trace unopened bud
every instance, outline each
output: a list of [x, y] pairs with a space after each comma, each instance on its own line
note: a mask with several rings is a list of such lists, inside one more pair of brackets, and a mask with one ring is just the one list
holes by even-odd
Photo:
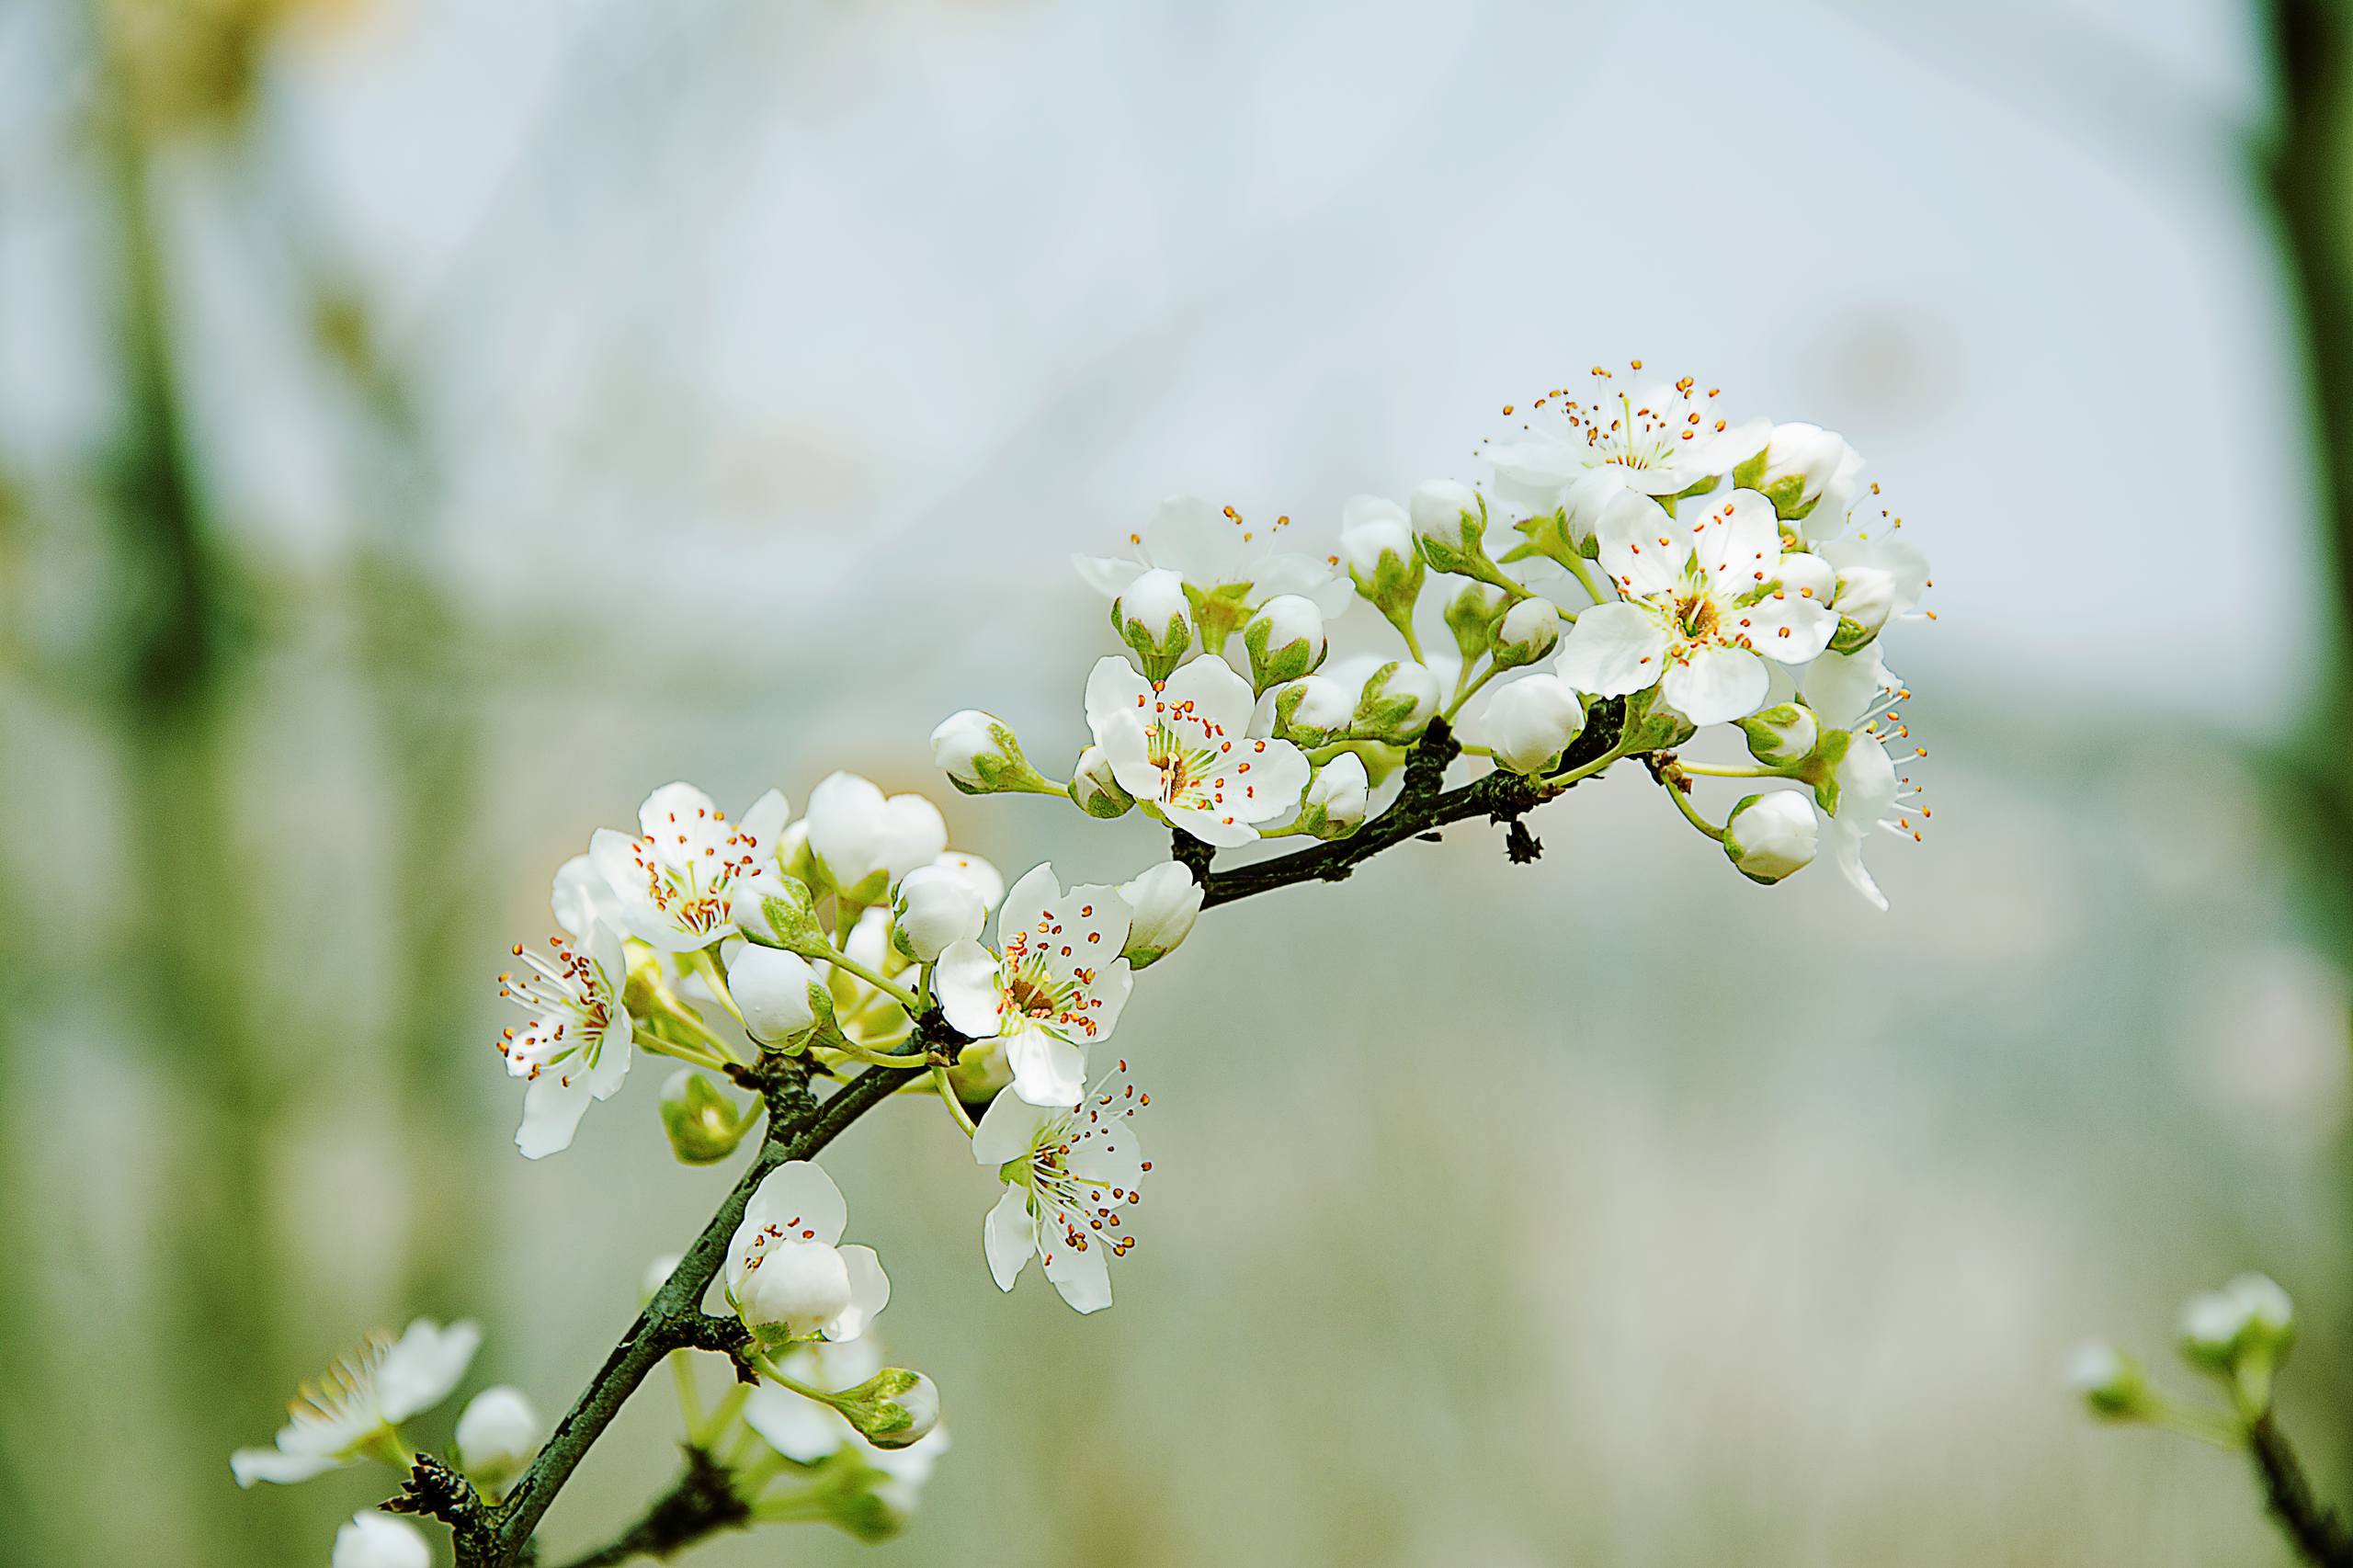
[[1358, 496], [1347, 503], [1339, 541], [1340, 554], [1358, 592], [1394, 624], [1408, 625], [1425, 578], [1425, 565], [1404, 510], [1380, 497]]
[[1478, 581], [1467, 582], [1449, 603], [1444, 613], [1445, 623], [1452, 632], [1466, 667], [1490, 650], [1507, 598], [1502, 588]]
[[936, 865], [915, 869], [901, 881], [892, 909], [892, 944], [903, 957], [923, 964], [934, 961], [949, 947], [961, 940], [978, 938], [987, 914], [979, 890], [965, 877]]
[[2092, 1414], [2105, 1420], [2130, 1421], [2143, 1418], [2150, 1406], [2150, 1392], [2141, 1367], [2131, 1359], [2105, 1343], [2088, 1343], [2072, 1352], [2066, 1365], [2066, 1379], [2070, 1388], [2082, 1398]]
[[1495, 633], [1494, 659], [1497, 669], [1508, 669], [1529, 665], [1551, 653], [1560, 638], [1561, 618], [1557, 608], [1546, 599], [1532, 597], [1521, 600], [1505, 614]]
[[861, 1436], [877, 1448], [890, 1449], [904, 1448], [926, 1437], [938, 1423], [941, 1404], [936, 1384], [926, 1375], [906, 1369], [886, 1368], [858, 1386], [835, 1394], [829, 1401]]
[[1832, 652], [1851, 654], [1875, 639], [1893, 614], [1897, 588], [1893, 574], [1880, 568], [1857, 565], [1836, 573], [1836, 595], [1832, 606], [1839, 619], [1829, 646]]
[[1442, 572], [1463, 573], [1484, 561], [1483, 537], [1488, 520], [1483, 500], [1471, 488], [1453, 482], [1437, 481], [1420, 485], [1410, 499], [1410, 520], [1430, 568]]
[[763, 1044], [786, 1050], [798, 1044], [833, 1014], [831, 994], [809, 963], [794, 952], [749, 944], [729, 956], [728, 985], [749, 1033]]
[[1381, 666], [1367, 679], [1351, 719], [1350, 733], [1360, 738], [1403, 743], [1418, 735], [1437, 714], [1440, 699], [1438, 678], [1423, 665], [1408, 661], [1392, 661]]
[[1722, 844], [1726, 855], [1742, 874], [1759, 883], [1776, 883], [1812, 863], [1817, 850], [1818, 824], [1814, 807], [1797, 790], [1779, 790], [1745, 798], [1735, 807], [1726, 824]]
[[1549, 674], [1538, 674], [1504, 685], [1491, 697], [1480, 719], [1479, 734], [1499, 766], [1517, 774], [1532, 775], [1543, 772], [1581, 733], [1585, 720], [1584, 703], [1566, 681]]
[[930, 737], [934, 760], [963, 794], [983, 794], [1017, 790], [1045, 792], [1052, 788], [1027, 760], [1011, 728], [995, 717], [979, 710], [964, 710], [949, 717], [935, 729]]
[[1108, 757], [1098, 745], [1088, 745], [1077, 760], [1068, 790], [1071, 800], [1091, 816], [1108, 820], [1121, 815], [1133, 807], [1134, 800], [1116, 780]]
[[1286, 594], [1268, 598], [1244, 626], [1243, 640], [1249, 657], [1255, 692], [1263, 694], [1271, 686], [1307, 676], [1322, 663], [1327, 651], [1324, 617], [1313, 602], [1302, 596]]
[[688, 1165], [710, 1165], [735, 1151], [757, 1113], [739, 1111], [710, 1076], [690, 1069], [681, 1069], [665, 1082], [659, 1103], [660, 1116], [676, 1157]]
[[1274, 695], [1273, 736], [1309, 749], [1331, 744], [1345, 735], [1354, 716], [1358, 694], [1336, 679], [1322, 676], [1310, 676], [1279, 688]]
[[2219, 1290], [2195, 1295], [2185, 1305], [2180, 1332], [2181, 1352], [2187, 1360], [2209, 1370], [2229, 1373], [2247, 1356], [2259, 1354], [2275, 1366], [2293, 1341], [2296, 1327], [2292, 1304], [2283, 1289], [2264, 1275], [2249, 1273], [2235, 1278]]
[[1346, 837], [1362, 824], [1368, 811], [1370, 779], [1364, 762], [1354, 751], [1345, 752], [1314, 772], [1305, 791], [1299, 818], [1302, 830], [1322, 840]]
[[[808, 883], [794, 874], [760, 881], [767, 890], [756, 906], [747, 903], [737, 912], [737, 924], [746, 936], [762, 946], [781, 948], [799, 952], [824, 950], [827, 939], [816, 915], [815, 898]], [[800, 841], [805, 857], [805, 831]]]
[[1766, 449], [1735, 470], [1734, 484], [1759, 492], [1771, 502], [1779, 518], [1794, 522], [1807, 517], [1829, 491], [1852, 489], [1864, 461], [1840, 436], [1808, 423], [1795, 422], [1775, 426]]
[[1654, 687], [1627, 698], [1621, 744], [1629, 756], [1676, 747], [1689, 740], [1698, 731], [1690, 718], [1666, 701], [1659, 687]]
[[809, 1336], [839, 1317], [852, 1303], [853, 1292], [846, 1263], [835, 1247], [821, 1242], [789, 1240], [772, 1242], [759, 1253], [756, 1267], [745, 1268], [730, 1284], [732, 1301], [743, 1321], [765, 1345]]
[[1802, 762], [1813, 754], [1819, 738], [1818, 724], [1810, 708], [1794, 702], [1783, 702], [1736, 722], [1746, 735], [1749, 752], [1757, 761], [1774, 767], [1787, 767]]
[[1172, 570], [1157, 569], [1142, 573], [1123, 590], [1111, 608], [1112, 625], [1124, 642], [1137, 653], [1149, 680], [1164, 680], [1174, 671], [1191, 643], [1189, 605], [1182, 577]]
[[379, 1512], [358, 1513], [338, 1529], [331, 1551], [330, 1568], [431, 1568], [432, 1551], [424, 1534], [410, 1522]]
[[454, 1438], [460, 1471], [479, 1487], [494, 1494], [521, 1473], [539, 1449], [541, 1428], [539, 1416], [525, 1395], [513, 1386], [501, 1385], [483, 1390], [470, 1401], [457, 1421]]
[[1188, 867], [1173, 859], [1151, 868], [1119, 887], [1119, 893], [1131, 912], [1128, 939], [1120, 956], [1127, 960], [1132, 970], [1142, 970], [1175, 949], [1189, 933], [1201, 908], [1205, 892]]

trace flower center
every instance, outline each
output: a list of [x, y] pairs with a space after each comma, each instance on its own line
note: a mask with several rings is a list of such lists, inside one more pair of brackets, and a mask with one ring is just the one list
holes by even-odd
[[1721, 625], [1721, 612], [1712, 597], [1703, 593], [1694, 593], [1677, 598], [1672, 608], [1677, 628], [1687, 640], [1699, 641], [1714, 636]]
[[581, 1052], [586, 1066], [597, 1065], [605, 1032], [614, 1018], [614, 997], [610, 981], [598, 962], [561, 937], [550, 937], [548, 956], [515, 944], [510, 952], [529, 965], [530, 974], [502, 973], [499, 977], [500, 994], [537, 1015], [522, 1030], [505, 1029], [497, 1045], [502, 1055], [528, 1063], [532, 1078], [542, 1069]]

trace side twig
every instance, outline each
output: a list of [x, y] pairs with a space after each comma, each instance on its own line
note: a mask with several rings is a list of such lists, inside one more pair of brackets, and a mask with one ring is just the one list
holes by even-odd
[[2353, 1535], [2335, 1513], [2316, 1498], [2301, 1461], [2271, 1413], [2266, 1412], [2248, 1426], [2249, 1454], [2265, 1491], [2268, 1508], [2304, 1560], [2317, 1568], [2353, 1568]]

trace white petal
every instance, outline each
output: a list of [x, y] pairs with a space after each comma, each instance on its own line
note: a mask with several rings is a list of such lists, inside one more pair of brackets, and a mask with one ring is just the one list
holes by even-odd
[[1752, 605], [1727, 611], [1758, 653], [1783, 664], [1802, 664], [1814, 658], [1824, 651], [1837, 626], [1837, 615], [1819, 601], [1783, 590], [1768, 596]]
[[1662, 660], [1669, 646], [1666, 633], [1648, 611], [1631, 604], [1597, 605], [1582, 612], [1563, 638], [1557, 663], [1558, 675], [1576, 689], [1595, 696], [1620, 696], [1642, 690], [1657, 681], [1663, 672]]
[[1141, 562], [1131, 559], [1073, 555], [1072, 560], [1080, 578], [1090, 586], [1108, 597], [1117, 598], [1133, 580], [1146, 569]]
[[472, 1320], [451, 1324], [446, 1329], [422, 1317], [413, 1322], [384, 1358], [377, 1375], [379, 1407], [385, 1420], [396, 1424], [441, 1402], [455, 1389], [480, 1346], [483, 1331]]
[[860, 1244], [842, 1245], [837, 1251], [847, 1271], [851, 1292], [850, 1304], [822, 1330], [826, 1339], [835, 1343], [858, 1339], [889, 1301], [891, 1286], [873, 1248]]
[[1770, 578], [1780, 556], [1780, 540], [1777, 515], [1770, 502], [1754, 491], [1739, 490], [1724, 494], [1697, 498], [1686, 506], [1705, 510], [1692, 525], [1695, 556], [1721, 596], [1728, 598], [1751, 590]]
[[1015, 881], [999, 908], [997, 930], [1001, 947], [1017, 932], [1049, 926], [1052, 923], [1052, 905], [1062, 893], [1050, 861], [1034, 866]]
[[947, 1021], [960, 1032], [975, 1040], [995, 1035], [999, 997], [999, 959], [975, 940], [954, 943], [942, 953], [934, 971], [935, 991]]
[[591, 1095], [598, 1101], [608, 1099], [621, 1087], [632, 1061], [632, 1031], [626, 1014], [622, 1014], [608, 1025], [597, 1048], [597, 1060], [586, 1074]]
[[1036, 1251], [1037, 1227], [1029, 1210], [1025, 1188], [1007, 1187], [984, 1221], [984, 1252], [992, 1278], [1001, 1290], [1010, 1291], [1024, 1267]]
[[1232, 847], [1254, 842], [1259, 837], [1256, 828], [1234, 814], [1220, 811], [1215, 812], [1185, 806], [1165, 805], [1163, 809], [1171, 824], [1207, 844], [1222, 847]]
[[1668, 515], [1654, 499], [1622, 488], [1603, 506], [1595, 527], [1599, 562], [1613, 581], [1631, 597], [1646, 597], [1677, 589], [1691, 551], [1691, 530]]
[[1258, 823], [1289, 816], [1299, 807], [1312, 771], [1305, 756], [1292, 743], [1278, 740], [1235, 739], [1208, 775], [1211, 799], [1222, 798], [1217, 815], [1232, 814], [1239, 823]]
[[1748, 716], [1761, 705], [1769, 686], [1763, 663], [1756, 654], [1739, 649], [1706, 647], [1691, 649], [1686, 661], [1671, 663], [1662, 681], [1662, 696], [1698, 725], [1705, 725]]
[[1234, 574], [1243, 564], [1246, 554], [1242, 528], [1205, 500], [1187, 495], [1165, 500], [1143, 530], [1143, 552], [1153, 566], [1175, 571], [1188, 583], [1203, 588], [1239, 579]]
[[1089, 1313], [1110, 1305], [1112, 1298], [1107, 1261], [1108, 1248], [1098, 1241], [1081, 1246], [1072, 1244], [1066, 1236], [1050, 1235], [1042, 1239], [1041, 1256], [1045, 1273], [1067, 1304], [1081, 1313]]
[[983, 1166], [997, 1166], [1031, 1154], [1043, 1130], [1064, 1115], [1064, 1109], [1032, 1105], [1015, 1095], [1000, 1094], [993, 1100], [980, 1120], [971, 1142], [975, 1161]]
[[1186, 724], [1239, 738], [1246, 733], [1256, 699], [1248, 683], [1221, 658], [1199, 657], [1178, 668], [1165, 684], [1159, 701], [1174, 715], [1182, 714], [1184, 724], [1172, 718], [1171, 726], [1186, 733]]
[[523, 1116], [514, 1142], [525, 1158], [536, 1160], [568, 1148], [574, 1139], [579, 1123], [595, 1096], [592, 1074], [581, 1069], [576, 1058], [540, 1071], [526, 1088]]
[[1847, 729], [1858, 723], [1881, 693], [1899, 688], [1900, 679], [1886, 668], [1880, 645], [1875, 642], [1854, 654], [1822, 653], [1800, 678], [1800, 689], [1824, 726]]
[[1012, 1092], [1033, 1105], [1069, 1108], [1076, 1105], [1084, 1093], [1086, 1054], [1082, 1047], [1040, 1028], [1028, 1028], [1004, 1037], [1007, 1062], [1013, 1072]]
[[843, 1233], [847, 1220], [847, 1205], [836, 1185], [819, 1166], [807, 1160], [787, 1162], [765, 1177], [746, 1207], [744, 1224], [756, 1229], [773, 1225], [784, 1233], [787, 1240], [834, 1245]]
[[585, 854], [569, 858], [555, 875], [551, 900], [551, 911], [561, 928], [576, 937], [583, 935], [593, 921], [611, 925], [619, 920], [619, 900], [612, 883], [594, 858]]
[[765, 1382], [750, 1392], [741, 1411], [745, 1424], [780, 1455], [802, 1463], [814, 1463], [838, 1450], [854, 1437], [854, 1431], [837, 1412], [785, 1387]]
[[715, 821], [720, 814], [716, 804], [708, 794], [693, 785], [683, 782], [673, 782], [657, 789], [642, 802], [639, 815], [642, 833], [659, 838], [673, 823], [693, 821]]
[[358, 1461], [338, 1459], [329, 1455], [290, 1454], [275, 1448], [254, 1448], [236, 1450], [231, 1457], [232, 1472], [238, 1485], [248, 1488], [257, 1483], [295, 1483]]

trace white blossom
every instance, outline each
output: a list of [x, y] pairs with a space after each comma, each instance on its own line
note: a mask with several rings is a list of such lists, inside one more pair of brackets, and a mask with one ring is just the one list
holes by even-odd
[[433, 1555], [426, 1536], [414, 1525], [379, 1511], [358, 1513], [336, 1531], [329, 1568], [430, 1568]]
[[1589, 391], [1574, 399], [1563, 389], [1529, 404], [1518, 431], [1490, 442], [1483, 454], [1514, 495], [1539, 510], [1586, 505], [1617, 488], [1655, 496], [1674, 495], [1724, 474], [1764, 448], [1772, 429], [1762, 418], [1733, 425], [1716, 407], [1717, 390], [1701, 391], [1689, 377], [1669, 384], [1645, 384], [1597, 367]]
[[1082, 579], [1113, 599], [1142, 574], [1156, 568], [1173, 571], [1196, 593], [1233, 598], [1248, 608], [1275, 595], [1292, 592], [1312, 598], [1326, 616], [1337, 615], [1349, 599], [1349, 584], [1333, 575], [1332, 563], [1319, 557], [1279, 551], [1274, 548], [1289, 524], [1281, 518], [1270, 528], [1249, 524], [1233, 512], [1189, 496], [1166, 500], [1142, 531], [1130, 536], [1131, 558], [1073, 557]]
[[522, 1472], [538, 1451], [543, 1430], [538, 1414], [523, 1392], [509, 1385], [497, 1385], [477, 1393], [461, 1411], [453, 1434], [460, 1470], [479, 1486], [497, 1491]]
[[999, 1096], [983, 1117], [972, 1142], [977, 1163], [996, 1168], [1006, 1189], [984, 1222], [984, 1252], [995, 1283], [1008, 1292], [1032, 1255], [1065, 1301], [1080, 1312], [1091, 1312], [1111, 1303], [1108, 1262], [1133, 1247], [1119, 1210], [1134, 1199], [1142, 1174], [1148, 1168], [1131, 1123], [1136, 1110], [1150, 1100], [1115, 1074], [1097, 1083], [1076, 1108], [1034, 1106], [1012, 1095]]
[[1307, 760], [1290, 742], [1248, 735], [1255, 702], [1249, 685], [1220, 658], [1198, 657], [1155, 687], [1124, 659], [1112, 655], [1097, 663], [1086, 686], [1086, 707], [1090, 728], [1111, 765], [1116, 780], [1131, 795], [1156, 807], [1169, 822], [1209, 844], [1232, 846], [1257, 838], [1259, 824], [1288, 813], [1296, 803], [1307, 777]]
[[1518, 774], [1536, 774], [1559, 756], [1584, 729], [1585, 704], [1569, 683], [1554, 675], [1539, 673], [1504, 685], [1491, 696], [1472, 732], [1477, 742], [1490, 749], [1498, 766]]
[[536, 1159], [569, 1147], [589, 1101], [608, 1099], [620, 1089], [631, 1063], [634, 1024], [621, 999], [628, 971], [618, 919], [620, 900], [585, 855], [566, 862], [555, 878], [551, 903], [555, 920], [567, 935], [549, 939], [547, 954], [517, 943], [511, 950], [529, 969], [499, 976], [500, 995], [521, 1006], [530, 1017], [523, 1027], [503, 1028], [498, 1047], [511, 1074], [527, 1079], [524, 1113], [515, 1142], [525, 1157]]
[[[1767, 444], [1753, 469], [1745, 466], [1735, 479], [1768, 497], [1781, 517], [1813, 523], [1818, 517], [1830, 519], [1834, 530], [1859, 495], [1864, 459], [1839, 436], [1810, 423], [1793, 422], [1773, 426]], [[1820, 537], [1810, 528], [1807, 537]]]
[[773, 790], [760, 797], [737, 824], [731, 824], [706, 793], [689, 784], [674, 782], [654, 791], [641, 807], [638, 836], [601, 828], [592, 837], [589, 858], [618, 897], [620, 923], [627, 933], [665, 952], [698, 951], [729, 934], [741, 917], [757, 912], [760, 900], [782, 877], [774, 857], [790, 812], [784, 795]]
[[1818, 831], [1813, 806], [1797, 790], [1783, 790], [1746, 797], [1735, 807], [1726, 824], [1722, 842], [1727, 856], [1744, 875], [1762, 883], [1776, 883], [1809, 865], [1816, 854]]
[[987, 911], [980, 892], [968, 877], [936, 865], [916, 868], [901, 881], [893, 905], [892, 940], [903, 956], [919, 962], [931, 962], [954, 943], [977, 938], [984, 926]]
[[1142, 969], [1176, 949], [1190, 932], [1202, 906], [1204, 891], [1188, 866], [1169, 859], [1119, 885], [1119, 893], [1131, 911], [1131, 926], [1121, 954], [1134, 971]]
[[356, 1463], [385, 1444], [398, 1424], [440, 1403], [454, 1390], [479, 1346], [483, 1331], [471, 1320], [444, 1327], [420, 1317], [396, 1340], [381, 1333], [372, 1334], [300, 1392], [271, 1449], [240, 1449], [231, 1458], [237, 1484], [249, 1487], [257, 1482], [293, 1483]]
[[1811, 583], [1812, 557], [1791, 557], [1790, 574], [1808, 579], [1792, 587], [1785, 583], [1780, 535], [1770, 504], [1752, 492], [1740, 491], [1688, 504], [1698, 517], [1672, 517], [1655, 504], [1606, 515], [1599, 540], [1600, 561], [1625, 598], [1581, 611], [1562, 647], [1559, 673], [1579, 689], [1598, 696], [1627, 695], [1658, 684], [1666, 701], [1699, 725], [1737, 719], [1763, 705], [1769, 687], [1764, 658], [1792, 665], [1812, 660], [1827, 647], [1837, 622]]
[[1315, 836], [1327, 839], [1347, 836], [1362, 824], [1368, 813], [1370, 790], [1370, 778], [1361, 757], [1355, 751], [1345, 751], [1314, 772], [1303, 795], [1298, 826]]
[[811, 963], [795, 953], [738, 939], [722, 945], [729, 989], [749, 1034], [761, 1044], [784, 1045], [797, 1041], [818, 1024], [825, 1007], [824, 984]]
[[730, 1243], [722, 1275], [726, 1298], [749, 1328], [785, 1339], [854, 1340], [888, 1303], [890, 1284], [871, 1247], [837, 1244], [847, 1222], [847, 1208], [837, 1187], [817, 1165], [806, 1161], [791, 1161], [770, 1172], [756, 1188]]
[[1040, 865], [1017, 881], [997, 915], [998, 952], [975, 940], [961, 942], [943, 952], [934, 974], [937, 994], [948, 1022], [974, 1041], [996, 1041], [1010, 1070], [1014, 1093], [1034, 1104], [1070, 1106], [1084, 1087], [1087, 1046], [1110, 1036], [1131, 987], [1131, 965], [1120, 955], [1127, 943], [1132, 913], [1115, 887], [1089, 884], [1063, 892], [1050, 865]]
[[807, 816], [809, 847], [819, 868], [835, 889], [857, 903], [880, 903], [890, 886], [915, 868], [932, 862], [946, 847], [946, 827], [937, 807], [920, 795], [906, 793], [886, 797], [875, 784], [858, 775], [838, 771], [828, 776], [812, 791]]

